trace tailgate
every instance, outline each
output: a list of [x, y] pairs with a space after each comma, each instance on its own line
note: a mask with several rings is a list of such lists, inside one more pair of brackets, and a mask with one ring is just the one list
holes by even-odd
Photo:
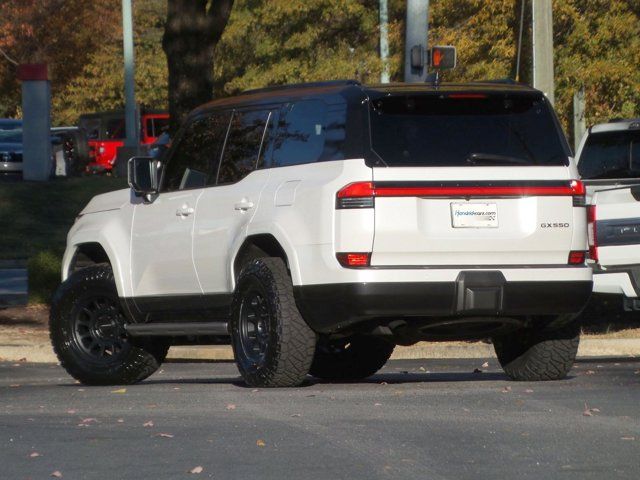
[[487, 266], [510, 265], [566, 265], [571, 250], [584, 250], [584, 240], [574, 238], [575, 231], [585, 230], [584, 210], [574, 208], [575, 185], [580, 185], [568, 178], [568, 168], [480, 167], [464, 168], [375, 168], [373, 176], [376, 190], [375, 211], [375, 232], [371, 266]]
[[640, 244], [640, 186], [634, 186], [596, 192], [592, 200], [592, 218], [595, 222], [595, 232], [598, 262], [604, 267], [640, 264], [639, 248]]

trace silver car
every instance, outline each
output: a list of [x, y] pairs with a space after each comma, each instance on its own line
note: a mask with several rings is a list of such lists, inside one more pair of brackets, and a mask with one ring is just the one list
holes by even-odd
[[23, 170], [22, 156], [23, 152], [22, 131], [21, 129], [15, 129], [13, 130], [0, 130], [0, 174], [6, 174], [10, 173], [14, 174], [19, 173], [21, 174]]

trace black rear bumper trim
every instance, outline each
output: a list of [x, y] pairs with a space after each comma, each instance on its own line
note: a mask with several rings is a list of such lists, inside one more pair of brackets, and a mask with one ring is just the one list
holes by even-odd
[[[380, 319], [398, 319], [412, 317], [487, 316], [493, 317], [506, 316], [547, 315], [572, 314], [580, 312], [590, 297], [592, 290], [592, 281], [505, 282], [498, 272], [462, 272], [455, 282], [347, 283], [300, 286], [293, 287], [298, 309], [310, 327], [319, 333], [331, 333], [350, 328], [366, 321]], [[493, 273], [493, 276], [481, 275], [485, 273]]]

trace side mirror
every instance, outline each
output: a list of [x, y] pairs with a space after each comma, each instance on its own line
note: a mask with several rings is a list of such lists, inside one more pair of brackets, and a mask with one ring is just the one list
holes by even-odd
[[160, 162], [154, 158], [148, 157], [132, 157], [128, 163], [128, 184], [137, 195], [145, 195], [156, 194], [159, 189], [159, 172]]

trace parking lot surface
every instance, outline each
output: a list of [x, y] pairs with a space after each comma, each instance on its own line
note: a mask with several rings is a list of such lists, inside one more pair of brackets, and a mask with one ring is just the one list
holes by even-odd
[[0, 478], [7, 480], [56, 478], [75, 479], [164, 479], [187, 478], [243, 479], [556, 479], [640, 479], [640, 360], [599, 360], [578, 362], [568, 380], [548, 383], [518, 383], [508, 381], [494, 360], [463, 360], [393, 360], [377, 375], [361, 383], [335, 384], [313, 382], [297, 389], [257, 390], [243, 386], [233, 363], [169, 363], [147, 381], [128, 387], [86, 387], [73, 382], [58, 365], [0, 362]]

